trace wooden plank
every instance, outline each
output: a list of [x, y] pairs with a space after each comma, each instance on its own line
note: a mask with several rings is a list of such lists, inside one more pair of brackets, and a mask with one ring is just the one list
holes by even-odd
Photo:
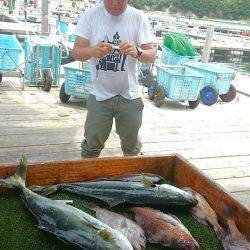
[[145, 152], [143, 149], [143, 153], [146, 155], [162, 155], [173, 154], [177, 153], [189, 160], [199, 158], [197, 159], [204, 158], [208, 158], [229, 157], [248, 156], [249, 156], [249, 153], [241, 152], [236, 152], [238, 153], [232, 152], [225, 152], [227, 151], [221, 152], [217, 150], [213, 151], [206, 151], [202, 149], [196, 150], [195, 151], [188, 149], [182, 149], [176, 150], [170, 149], [168, 150], [155, 151], [151, 151]]
[[[75, 150], [69, 151], [53, 152], [49, 153], [47, 152], [43, 153], [42, 151], [37, 152], [37, 153], [33, 152], [25, 153], [27, 154], [22, 153], [18, 153], [10, 155], [0, 157], [0, 163], [3, 164], [18, 164], [22, 156], [25, 155], [30, 163], [39, 163], [43, 162], [44, 163], [49, 162], [79, 160], [81, 159], [81, 154], [80, 145], [77, 146], [79, 147]], [[116, 148], [110, 148], [105, 148], [101, 153], [100, 157], [102, 157], [123, 156], [120, 146]]]
[[[250, 138], [250, 131], [241, 131], [222, 133], [214, 133], [213, 137], [210, 133], [191, 133], [175, 134], [169, 133], [163, 136], [163, 132], [166, 130], [162, 130], [162, 135], [160, 130], [151, 130], [150, 134], [146, 131], [142, 129], [140, 133], [143, 143], [149, 142], [153, 143], [164, 142], [168, 141], [171, 142], [176, 141], [174, 142], [181, 141], [183, 142], [188, 141], [188, 142], [195, 141], [193, 142], [203, 140], [207, 141], [218, 140], [222, 141], [226, 139], [236, 139], [243, 138], [245, 139]], [[26, 126], [19, 127], [5, 127], [0, 129], [0, 136], [13, 135], [29, 135], [31, 136], [36, 134], [40, 134], [44, 133], [45, 134], [53, 132], [50, 128], [44, 127], [40, 128], [36, 126], [38, 122], [32, 123], [35, 121], [32, 120], [27, 128]], [[82, 133], [82, 128], [84, 123], [85, 122], [78, 118], [79, 122], [78, 126], [68, 126], [68, 123], [64, 124], [59, 121], [60, 128], [66, 129], [70, 127], [70, 132], [74, 132], [75, 134]], [[66, 114], [60, 114], [59, 116], [64, 119], [68, 117], [71, 121], [71, 118]], [[53, 127], [56, 122], [57, 118], [53, 119], [49, 119], [53, 122]], [[112, 128], [115, 130], [115, 127]]]
[[65, 113], [44, 113], [40, 114], [39, 112], [36, 114], [17, 114], [11, 115], [9, 114], [0, 116], [0, 122], [7, 121], [20, 121], [27, 120], [25, 121], [32, 120], [30, 121], [45, 120], [57, 120], [62, 118], [63, 117], [70, 119], [81, 119], [86, 116], [81, 115], [83, 114]]
[[204, 170], [203, 172], [215, 180], [224, 179], [239, 178], [246, 177], [250, 177], [250, 167], [248, 163], [248, 166], [244, 167], [226, 168], [214, 169]]
[[237, 192], [250, 191], [250, 177], [241, 177], [243, 178], [238, 178], [222, 179], [216, 181], [227, 190], [230, 192]]
[[[206, 142], [199, 140], [194, 143], [193, 141], [184, 143], [181, 141], [170, 141], [155, 143], [143, 143], [143, 152], [151, 152], [160, 151], [168, 149], [174, 150], [193, 149], [194, 152], [201, 150], [205, 152], [213, 152], [227, 152], [233, 154], [238, 154], [236, 153], [245, 154], [250, 154], [249, 139], [247, 138], [242, 138], [238, 139], [232, 138], [234, 139], [226, 139], [223, 141], [219, 142], [215, 140], [207, 141]], [[75, 133], [75, 131], [71, 131], [68, 129], [53, 130], [52, 127], [50, 133], [35, 135], [34, 136], [28, 135], [8, 135], [0, 137], [0, 147], [16, 147], [36, 145], [41, 145], [54, 144], [59, 142], [64, 143], [72, 142], [72, 140], [76, 142], [82, 142], [83, 133]], [[227, 145], [227, 147], [224, 146]]]
[[226, 157], [210, 158], [207, 157], [202, 159], [190, 159], [189, 161], [193, 164], [200, 169], [204, 170], [209, 169], [231, 168], [234, 168], [238, 166], [249, 166], [250, 160], [250, 155], [247, 155], [243, 156], [235, 156], [231, 157], [227, 156]]
[[250, 211], [250, 191], [246, 191], [244, 192], [236, 192], [231, 194], [236, 200], [242, 204]]

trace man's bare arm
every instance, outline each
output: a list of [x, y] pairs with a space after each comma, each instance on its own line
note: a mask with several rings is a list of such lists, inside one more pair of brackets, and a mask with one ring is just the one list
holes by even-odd
[[154, 62], [157, 56], [157, 51], [154, 47], [154, 44], [152, 43], [147, 43], [149, 44], [145, 44], [141, 45], [142, 53], [142, 55], [137, 59], [141, 62]]
[[82, 61], [86, 61], [92, 57], [98, 58], [102, 58], [109, 54], [111, 49], [112, 45], [107, 43], [101, 42], [103, 43], [98, 43], [98, 44], [92, 47], [90, 46], [90, 42], [88, 39], [77, 36], [76, 37], [72, 53], [72, 55], [75, 60]]
[[[144, 62], [154, 62], [156, 58], [156, 50], [153, 43], [149, 43], [147, 44], [142, 44], [140, 48], [141, 48], [142, 51], [142, 55], [138, 58], [139, 61]], [[123, 53], [127, 55], [129, 55], [135, 58], [137, 55], [137, 50], [135, 46], [132, 43], [122, 42], [120, 45], [122, 52]]]
[[85, 61], [91, 58], [91, 55], [90, 44], [89, 40], [78, 36], [76, 36], [76, 40], [75, 40], [73, 49], [72, 54], [73, 58], [76, 60], [81, 61]]

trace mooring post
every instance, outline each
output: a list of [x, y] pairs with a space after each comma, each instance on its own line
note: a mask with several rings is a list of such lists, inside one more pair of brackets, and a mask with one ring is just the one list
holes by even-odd
[[206, 39], [205, 44], [203, 50], [201, 61], [205, 63], [209, 62], [210, 54], [211, 50], [212, 40], [214, 32], [214, 26], [208, 26], [207, 28]]
[[49, 0], [42, 0], [41, 17], [41, 33], [44, 35], [48, 35], [49, 33], [49, 15], [48, 17], [49, 10], [48, 12], [49, 6]]

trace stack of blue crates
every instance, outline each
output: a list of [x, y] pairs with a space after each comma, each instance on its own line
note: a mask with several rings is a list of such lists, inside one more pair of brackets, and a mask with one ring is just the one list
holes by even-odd
[[198, 97], [201, 86], [203, 79], [203, 75], [199, 73], [184, 66], [174, 66], [169, 68], [163, 64], [161, 65], [157, 65], [157, 83], [163, 86], [166, 92], [166, 97], [178, 101], [182, 100], [187, 101], [196, 101]]
[[65, 90], [66, 94], [74, 96], [80, 98], [82, 98], [87, 99], [90, 94], [92, 89], [92, 85], [90, 69], [90, 64], [88, 63], [85, 68], [86, 69], [81, 69], [79, 64], [78, 66], [74, 65], [78, 62], [75, 62], [68, 65], [69, 66], [64, 66], [65, 84]]
[[21, 44], [19, 43], [15, 35], [8, 35], [0, 34], [0, 72], [15, 71], [18, 67], [20, 63], [21, 54], [22, 48]]
[[[25, 40], [25, 78], [28, 82], [29, 86], [35, 86], [36, 84], [37, 57], [38, 55], [38, 70], [47, 69], [53, 69], [52, 75], [53, 77], [52, 86], [58, 85], [59, 73], [59, 69], [61, 62], [60, 44], [47, 37], [39, 37], [35, 36]], [[38, 76], [41, 77], [43, 76]]]

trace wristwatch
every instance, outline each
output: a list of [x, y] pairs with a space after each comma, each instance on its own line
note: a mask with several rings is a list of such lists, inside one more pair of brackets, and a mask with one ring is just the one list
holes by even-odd
[[137, 54], [135, 58], [139, 58], [142, 54], [142, 49], [139, 47], [137, 46], [135, 47], [137, 51]]

